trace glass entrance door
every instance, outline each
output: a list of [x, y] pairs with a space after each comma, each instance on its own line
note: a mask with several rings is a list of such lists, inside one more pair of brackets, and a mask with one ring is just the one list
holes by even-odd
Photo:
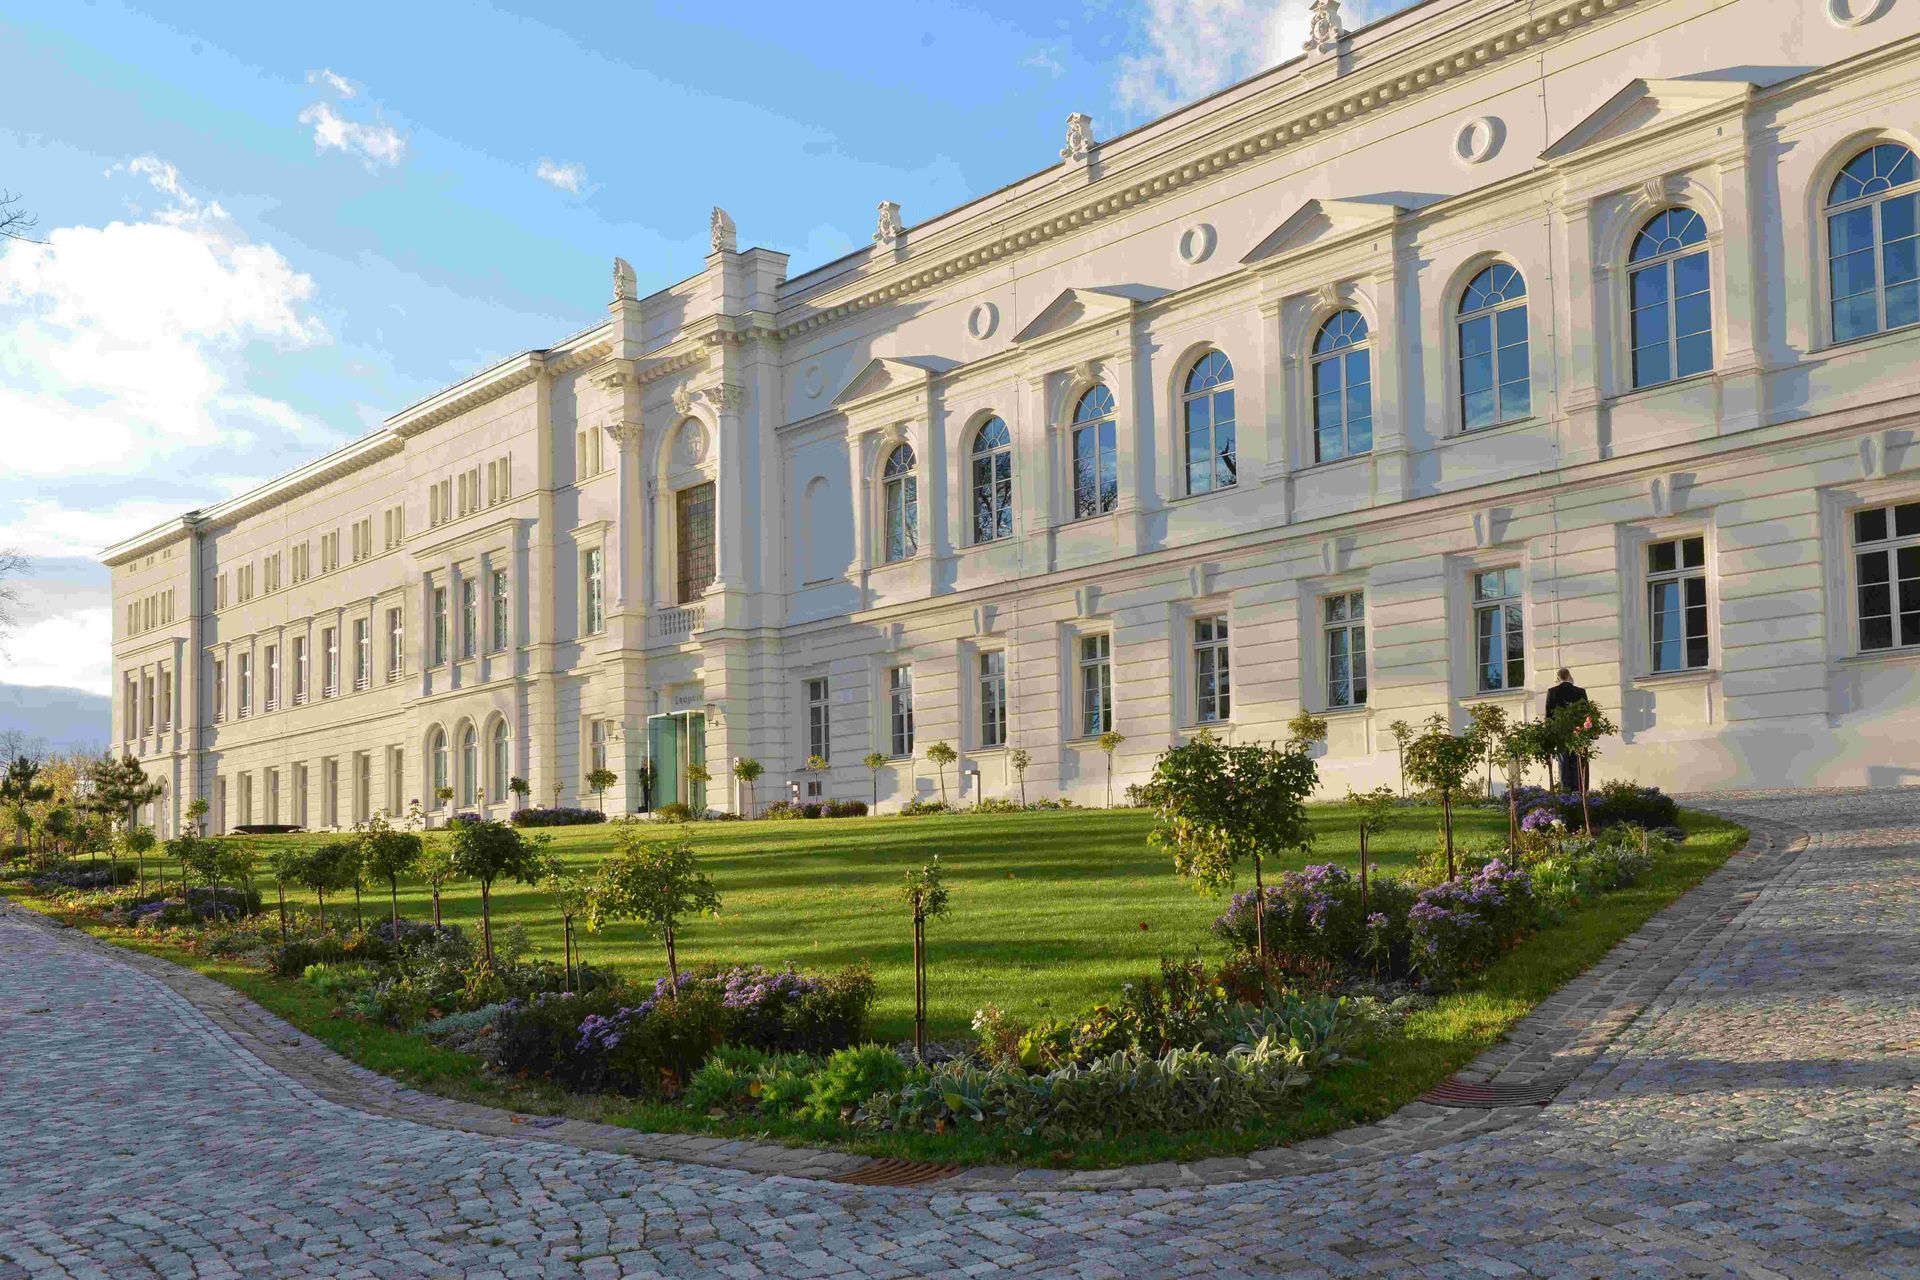
[[693, 781], [687, 776], [690, 767], [705, 764], [705, 718], [703, 712], [674, 712], [649, 717], [647, 738], [652, 776], [651, 807], [656, 810], [669, 803], [684, 803], [696, 812], [704, 811], [707, 801], [707, 784]]

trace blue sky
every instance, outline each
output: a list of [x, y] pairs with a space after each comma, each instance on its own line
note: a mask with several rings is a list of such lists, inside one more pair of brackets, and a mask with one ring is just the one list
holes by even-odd
[[876, 4], [133, 4], [76, 0], [0, 20], [0, 81], [9, 87], [0, 133], [0, 188], [22, 195], [44, 244], [0, 245], [0, 544], [32, 556], [21, 625], [0, 656], [0, 682], [108, 689], [108, 595], [92, 552], [167, 515], [226, 497], [366, 431], [403, 406], [515, 350], [546, 345], [603, 317], [611, 256], [632, 261], [644, 293], [699, 269], [710, 205], [726, 206], [746, 243], [784, 249], [799, 272], [866, 242], [878, 200], [899, 200], [909, 224], [1054, 162], [1068, 112], [1089, 111], [1102, 138], [1293, 54], [1305, 32], [1307, 0], [1113, 0]]

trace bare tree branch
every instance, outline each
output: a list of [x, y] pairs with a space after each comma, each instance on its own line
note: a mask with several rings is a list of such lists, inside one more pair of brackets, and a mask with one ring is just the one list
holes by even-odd
[[18, 206], [24, 197], [0, 188], [0, 239], [8, 239], [37, 244], [46, 243], [29, 234], [38, 224], [38, 219]]
[[17, 624], [19, 597], [18, 578], [31, 571], [29, 561], [22, 553], [15, 549], [0, 547], [0, 656], [5, 656], [7, 639]]

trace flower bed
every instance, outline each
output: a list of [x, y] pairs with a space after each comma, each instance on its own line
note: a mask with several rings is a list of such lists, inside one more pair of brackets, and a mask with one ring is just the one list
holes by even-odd
[[514, 826], [525, 828], [599, 824], [607, 821], [607, 815], [600, 810], [568, 807], [524, 808], [512, 812], [510, 819]]

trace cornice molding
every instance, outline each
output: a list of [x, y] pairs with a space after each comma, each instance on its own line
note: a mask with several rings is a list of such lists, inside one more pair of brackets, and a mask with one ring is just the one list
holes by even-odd
[[1346, 77], [1310, 87], [1300, 99], [1279, 105], [1284, 117], [1255, 123], [1230, 140], [1214, 142], [1204, 153], [1161, 163], [1153, 170], [1119, 173], [1095, 182], [1075, 206], [1053, 206], [1012, 226], [995, 228], [976, 242], [932, 260], [907, 258], [898, 266], [846, 286], [850, 297], [814, 304], [781, 327], [781, 337], [792, 337], [949, 281], [999, 260], [1159, 200], [1175, 192], [1337, 130], [1345, 130], [1372, 116], [1560, 41], [1604, 19], [1647, 0], [1562, 0], [1475, 36], [1441, 54], [1387, 53], [1377, 75], [1368, 78], [1365, 67]]

